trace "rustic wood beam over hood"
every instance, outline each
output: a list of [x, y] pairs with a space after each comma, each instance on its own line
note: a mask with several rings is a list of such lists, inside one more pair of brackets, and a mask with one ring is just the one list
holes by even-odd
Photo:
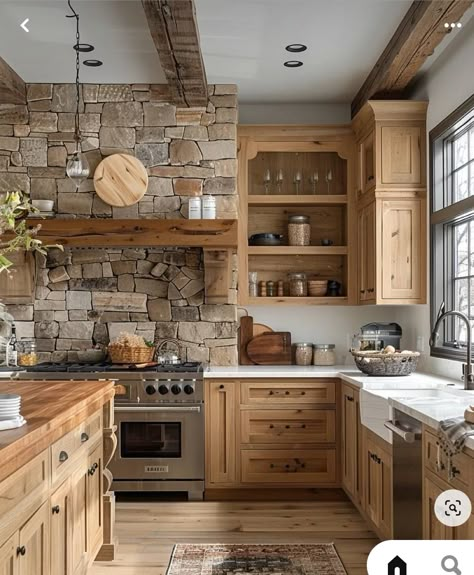
[[159, 55], [160, 61], [168, 81], [171, 99], [174, 103], [191, 107], [207, 105], [207, 80], [200, 45], [194, 0], [142, 0], [143, 7], [147, 18], [151, 35]]

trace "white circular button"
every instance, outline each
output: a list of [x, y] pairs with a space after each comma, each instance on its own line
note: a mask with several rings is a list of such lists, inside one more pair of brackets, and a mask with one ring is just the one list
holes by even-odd
[[471, 516], [472, 506], [470, 499], [463, 491], [451, 489], [453, 490], [447, 490], [440, 494], [435, 501], [434, 508], [435, 514], [438, 520], [444, 525], [448, 527], [459, 527], [468, 521]]

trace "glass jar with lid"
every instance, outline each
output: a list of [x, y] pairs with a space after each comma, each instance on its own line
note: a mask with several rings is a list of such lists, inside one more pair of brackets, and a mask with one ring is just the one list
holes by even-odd
[[313, 364], [316, 366], [331, 366], [336, 364], [335, 344], [314, 344]]
[[296, 365], [303, 366], [308, 366], [312, 364], [313, 354], [313, 343], [300, 342], [295, 344], [295, 361]]
[[288, 242], [290, 246], [310, 246], [311, 232], [310, 217], [306, 215], [290, 215], [288, 219]]
[[38, 358], [36, 350], [36, 344], [35, 340], [24, 339], [17, 342], [17, 361], [19, 366], [35, 366], [38, 362]]
[[308, 293], [307, 277], [305, 272], [299, 272], [297, 273], [288, 273], [289, 287], [289, 293], [290, 297], [306, 297]]

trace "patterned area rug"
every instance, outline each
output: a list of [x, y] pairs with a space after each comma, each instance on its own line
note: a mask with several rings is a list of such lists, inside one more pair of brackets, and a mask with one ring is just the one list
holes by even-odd
[[177, 544], [174, 548], [168, 569], [167, 575], [295, 575], [347, 575], [345, 570], [332, 544], [247, 545], [231, 544]]

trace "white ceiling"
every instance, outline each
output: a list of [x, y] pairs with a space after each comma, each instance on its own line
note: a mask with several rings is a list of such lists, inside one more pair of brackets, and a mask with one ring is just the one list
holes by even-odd
[[[239, 86], [239, 101], [246, 103], [310, 102], [327, 103], [347, 103], [351, 101], [390, 39], [411, 4], [411, 0], [196, 0], [202, 50], [209, 82], [236, 82]], [[285, 51], [285, 46], [291, 43], [304, 43], [309, 49], [302, 54], [291, 54]], [[295, 69], [284, 68], [283, 61], [299, 58], [305, 64]]]
[[[238, 83], [240, 103], [276, 103], [348, 104], [353, 98], [410, 6], [412, 0], [195, 0], [205, 66], [209, 82]], [[81, 68], [82, 82], [123, 83], [166, 83], [148, 27], [140, 0], [71, 0], [81, 19], [81, 41], [93, 44], [97, 49], [84, 58], [97, 58], [105, 62], [101, 68]], [[69, 11], [66, 0], [0, 0], [0, 54], [20, 75], [26, 82], [73, 82], [75, 77], [74, 66], [75, 20], [64, 18]], [[290, 54], [283, 49], [290, 43], [305, 43], [309, 49], [301, 54]], [[285, 68], [282, 63], [288, 59], [301, 59], [305, 65], [296, 69]], [[29, 34], [23, 31], [19, 24], [28, 17]]]
[[[84, 55], [84, 58], [95, 58], [103, 61], [104, 65], [98, 68], [81, 67], [81, 81], [89, 83], [162, 83], [166, 82], [148, 27], [140, 0], [72, 0], [72, 5], [80, 16], [81, 42], [93, 44], [96, 51]], [[0, 0], [0, 54], [26, 82], [47, 82], [64, 83], [73, 82], [75, 78], [75, 54], [72, 47], [75, 43], [75, 19], [68, 19], [64, 16], [70, 13], [66, 0]], [[19, 25], [28, 17], [29, 33], [24, 32]]]

